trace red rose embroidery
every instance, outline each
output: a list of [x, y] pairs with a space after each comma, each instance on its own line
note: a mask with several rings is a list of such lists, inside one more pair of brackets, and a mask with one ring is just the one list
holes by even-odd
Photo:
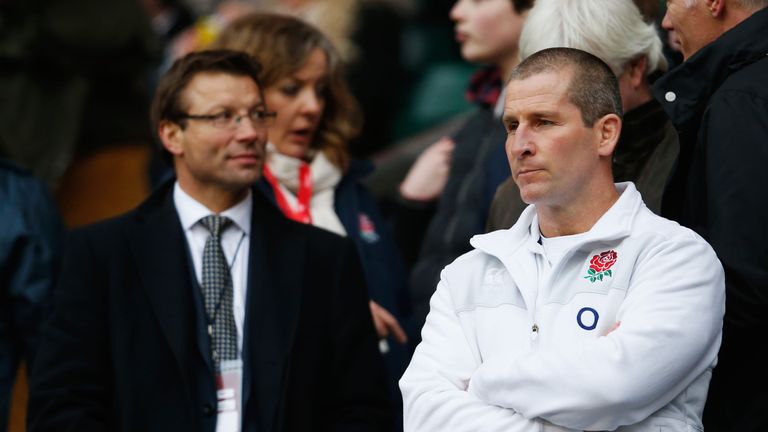
[[602, 272], [611, 268], [615, 264], [617, 257], [617, 253], [611, 249], [610, 251], [606, 251], [594, 256], [593, 257], [590, 262], [590, 268], [594, 269], [597, 272]]
[[590, 267], [587, 273], [589, 273], [583, 277], [593, 283], [598, 280], [602, 281], [604, 277], [612, 276], [612, 272], [610, 269], [615, 263], [618, 257], [617, 253], [613, 250], [601, 252], [601, 253], [592, 257], [590, 261]]

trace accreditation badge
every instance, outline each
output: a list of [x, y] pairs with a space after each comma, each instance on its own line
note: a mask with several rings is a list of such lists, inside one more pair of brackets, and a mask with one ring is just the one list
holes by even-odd
[[220, 369], [219, 373], [216, 377], [217, 393], [217, 415], [216, 432], [240, 432], [241, 428], [242, 408], [242, 375], [243, 365], [242, 360], [228, 360], [220, 362]]

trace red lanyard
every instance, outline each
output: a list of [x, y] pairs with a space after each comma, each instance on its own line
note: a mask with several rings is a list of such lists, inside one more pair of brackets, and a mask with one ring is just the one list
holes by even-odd
[[277, 180], [266, 163], [263, 170], [266, 179], [270, 184], [273, 190], [278, 205], [286, 217], [293, 220], [307, 224], [311, 224], [310, 203], [312, 192], [312, 182], [309, 165], [302, 161], [299, 168], [299, 178], [300, 182], [297, 197], [298, 202], [295, 209], [291, 207], [284, 194]]

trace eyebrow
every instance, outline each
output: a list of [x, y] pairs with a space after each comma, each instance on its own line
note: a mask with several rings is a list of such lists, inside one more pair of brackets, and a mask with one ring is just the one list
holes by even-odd
[[530, 114], [530, 115], [534, 117], [554, 117], [558, 115], [558, 111], [535, 111]]
[[[256, 102], [247, 106], [247, 109], [251, 110], [257, 108], [261, 107], [266, 108], [266, 103], [262, 100], [260, 100]], [[214, 109], [233, 109], [233, 105], [231, 104], [221, 103], [223, 104], [218, 104], [214, 106]]]
[[[525, 117], [555, 117], [559, 116], [559, 111], [530, 111], [532, 112], [525, 113]], [[506, 122], [509, 119], [517, 119], [521, 117], [520, 115], [515, 115], [509, 114], [511, 115], [503, 115], [502, 120]]]

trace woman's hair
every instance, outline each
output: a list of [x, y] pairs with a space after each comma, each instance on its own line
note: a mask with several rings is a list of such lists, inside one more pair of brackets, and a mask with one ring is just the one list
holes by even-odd
[[537, 0], [529, 14], [521, 34], [520, 43], [521, 60], [540, 50], [553, 47], [568, 47], [586, 51], [600, 58], [609, 65], [618, 77], [627, 65], [641, 56], [645, 56], [647, 60], [646, 75], [666, 70], [667, 63], [662, 53], [662, 43], [653, 25], [645, 22], [638, 8], [632, 0], [593, 0], [583, 1], [561, 0]]
[[347, 142], [359, 133], [361, 122], [361, 115], [357, 104], [346, 83], [342, 62], [338, 53], [327, 37], [314, 27], [296, 18], [283, 15], [267, 13], [254, 13], [240, 18], [230, 24], [220, 35], [210, 48], [240, 50], [254, 57], [262, 66], [261, 81], [266, 88], [276, 84], [281, 79], [289, 77], [303, 67], [313, 51], [319, 48], [325, 55], [328, 66], [328, 84], [325, 90], [325, 108], [311, 147], [321, 151], [336, 165], [345, 171], [349, 162]]

